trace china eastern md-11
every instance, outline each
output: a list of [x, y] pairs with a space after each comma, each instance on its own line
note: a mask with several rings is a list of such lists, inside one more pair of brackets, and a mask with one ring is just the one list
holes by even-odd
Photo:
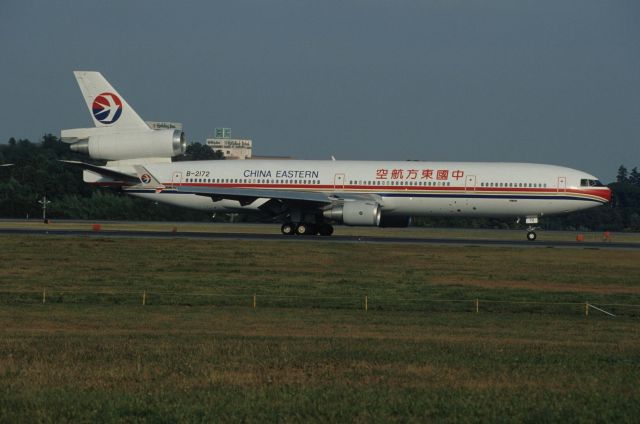
[[224, 160], [172, 162], [171, 158], [184, 153], [186, 145], [184, 133], [177, 129], [151, 129], [99, 72], [75, 71], [75, 75], [96, 127], [62, 130], [62, 140], [71, 144], [71, 150], [88, 153], [92, 158], [109, 161], [103, 166], [68, 161], [84, 170], [83, 180], [93, 185], [118, 187], [128, 194], [154, 201], [212, 212], [255, 213], [280, 223], [282, 234], [313, 235], [332, 235], [334, 223], [358, 226], [406, 227], [413, 216], [503, 217], [523, 218], [528, 225], [527, 239], [536, 240], [536, 225], [542, 216], [582, 210], [605, 204], [611, 200], [611, 191], [591, 174], [561, 166], [524, 163], [305, 160]]

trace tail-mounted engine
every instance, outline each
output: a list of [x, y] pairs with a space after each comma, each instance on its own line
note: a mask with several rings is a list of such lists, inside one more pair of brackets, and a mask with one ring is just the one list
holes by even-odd
[[112, 129], [94, 128], [62, 130], [62, 141], [71, 144], [71, 150], [88, 154], [94, 159], [100, 159], [113, 161], [136, 158], [156, 158], [161, 157], [170, 158], [184, 153], [186, 149], [186, 140], [183, 132], [175, 129], [132, 131], [113, 131]]
[[145, 122], [99, 72], [91, 71], [73, 71], [95, 126], [94, 128], [80, 128], [60, 131], [62, 141], [71, 144], [71, 150], [88, 154], [94, 159], [100, 159], [114, 162], [128, 160], [154, 158], [167, 159], [184, 153], [186, 149], [186, 140], [182, 131], [173, 126], [174, 123], [152, 122]]

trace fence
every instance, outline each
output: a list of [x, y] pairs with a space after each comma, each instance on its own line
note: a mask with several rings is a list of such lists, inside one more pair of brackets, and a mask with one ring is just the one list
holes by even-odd
[[495, 313], [505, 312], [564, 314], [581, 314], [585, 316], [595, 313], [605, 316], [625, 316], [640, 317], [640, 305], [615, 303], [599, 303], [595, 305], [589, 302], [553, 302], [518, 300], [464, 299], [396, 298], [385, 298], [365, 295], [357, 296], [293, 296], [269, 294], [185, 293], [153, 291], [88, 291], [49, 289], [40, 290], [8, 290], [0, 291], [0, 304], [61, 304], [122, 304], [146, 306], [161, 305], [206, 306], [239, 306], [257, 309], [261, 307], [347, 309], [370, 311], [405, 311]]

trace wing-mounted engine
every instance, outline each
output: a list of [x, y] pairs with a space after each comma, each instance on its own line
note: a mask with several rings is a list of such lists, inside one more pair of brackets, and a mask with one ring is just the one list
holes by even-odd
[[360, 201], [345, 201], [343, 204], [332, 207], [323, 211], [323, 216], [333, 221], [342, 222], [346, 225], [357, 226], [379, 226], [381, 219], [381, 209], [379, 204], [374, 202]]
[[184, 132], [176, 129], [129, 131], [114, 131], [110, 129], [98, 128], [83, 128], [79, 129], [63, 130], [61, 134], [62, 141], [71, 144], [70, 148], [75, 151], [89, 154], [91, 158], [111, 161], [138, 158], [174, 157], [183, 154], [186, 149], [186, 141]]

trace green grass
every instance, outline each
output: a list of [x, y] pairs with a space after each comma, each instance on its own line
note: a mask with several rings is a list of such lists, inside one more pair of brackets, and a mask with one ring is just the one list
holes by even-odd
[[636, 390], [640, 371], [637, 354], [640, 343], [636, 322], [627, 320], [590, 320], [543, 315], [382, 313], [289, 309], [210, 308], [61, 305], [3, 307], [0, 316], [3, 326], [0, 344], [0, 420], [7, 422], [31, 420], [46, 421], [233, 421], [421, 421], [434, 419], [459, 422], [491, 421], [602, 421], [633, 422], [640, 411], [640, 393]]
[[[0, 240], [0, 422], [191, 422], [196, 421], [371, 422], [467, 422], [492, 421], [553, 422], [636, 422], [640, 409], [640, 326], [638, 309], [609, 307], [621, 316], [610, 318], [593, 310], [586, 319], [582, 305], [503, 304], [495, 302], [547, 302], [640, 303], [640, 251], [529, 248], [525, 249], [282, 242], [72, 238], [9, 236]], [[479, 314], [472, 303], [427, 302], [438, 299], [472, 299], [481, 298]], [[369, 297], [369, 312], [361, 310], [364, 294]], [[147, 306], [139, 304], [144, 290], [148, 291]], [[45, 286], [49, 297], [43, 306], [41, 295]], [[256, 292], [258, 309], [250, 306]]]
[[[250, 304], [255, 293], [262, 305], [303, 306], [330, 306], [345, 307], [360, 304], [367, 294], [371, 307], [413, 305], [419, 300], [469, 300], [479, 298], [486, 301], [576, 302], [640, 304], [640, 251], [554, 249], [543, 248], [525, 249], [405, 245], [312, 243], [284, 242], [122, 239], [97, 238], [3, 237], [1, 246], [5, 252], [11, 252], [0, 265], [0, 291], [32, 290], [31, 302], [41, 298], [42, 289], [47, 289], [50, 301], [114, 301], [138, 303], [143, 291], [147, 290], [149, 303], [182, 303], [199, 304], [223, 301], [227, 304]], [[0, 301], [15, 299], [15, 294], [0, 294]], [[94, 296], [100, 292], [112, 295]]]

